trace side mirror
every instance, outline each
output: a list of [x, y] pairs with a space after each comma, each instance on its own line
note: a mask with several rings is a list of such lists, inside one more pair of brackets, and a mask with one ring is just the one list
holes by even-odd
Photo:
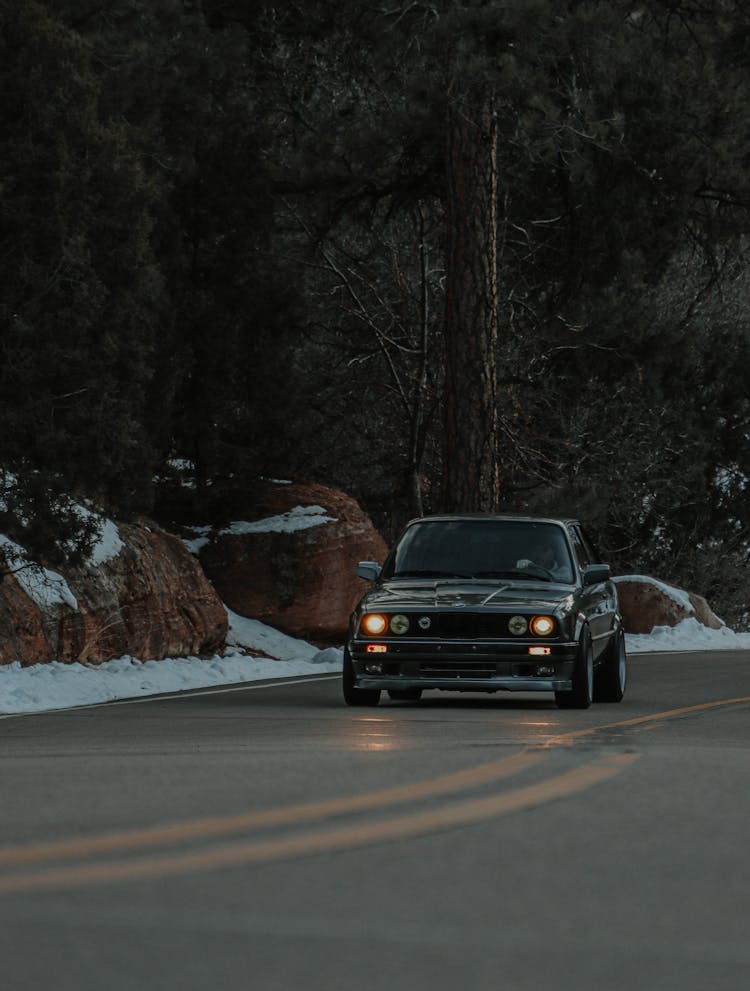
[[610, 579], [610, 567], [606, 564], [586, 565], [583, 571], [583, 583], [584, 587], [607, 581]]
[[381, 573], [381, 566], [375, 562], [367, 561], [362, 561], [357, 564], [356, 572], [358, 577], [371, 582], [377, 581]]

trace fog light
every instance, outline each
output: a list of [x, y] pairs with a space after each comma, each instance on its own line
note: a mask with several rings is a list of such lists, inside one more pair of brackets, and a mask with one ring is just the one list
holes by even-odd
[[390, 621], [390, 630], [398, 635], [402, 635], [408, 631], [410, 624], [409, 617], [399, 614], [392, 617]]
[[365, 664], [365, 670], [367, 674], [372, 675], [383, 675], [383, 667], [381, 663], [376, 662], [376, 663], [369, 662]]
[[511, 617], [508, 623], [508, 628], [513, 635], [520, 636], [524, 634], [528, 627], [527, 621], [525, 617], [518, 615]]
[[381, 644], [367, 644], [365, 649], [367, 653], [375, 653], [382, 654], [387, 652], [387, 645]]
[[536, 656], [545, 656], [551, 654], [551, 647], [534, 646], [528, 647], [528, 654]]

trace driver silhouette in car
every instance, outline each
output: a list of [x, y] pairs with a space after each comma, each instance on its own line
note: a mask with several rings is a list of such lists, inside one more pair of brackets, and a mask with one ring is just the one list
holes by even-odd
[[546, 541], [532, 547], [529, 552], [532, 557], [522, 558], [516, 562], [516, 566], [519, 570], [534, 569], [540, 569], [554, 578], [561, 581], [571, 581], [572, 577], [570, 566], [566, 559], [567, 555], [560, 561], [554, 547]]

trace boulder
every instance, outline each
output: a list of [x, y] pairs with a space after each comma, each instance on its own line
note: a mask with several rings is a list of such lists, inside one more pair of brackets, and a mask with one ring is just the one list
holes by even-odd
[[[0, 664], [8, 664], [18, 660], [23, 666], [29, 666], [50, 661], [53, 657], [42, 620], [41, 608], [25, 592], [13, 574], [6, 574], [0, 580]], [[3, 560], [0, 555], [0, 573], [3, 569]]]
[[49, 571], [33, 580], [31, 570], [5, 575], [0, 583], [0, 664], [18, 660], [25, 666], [53, 660], [96, 664], [126, 654], [142, 659], [214, 653], [223, 647], [227, 630], [227, 617], [221, 601], [182, 541], [145, 519], [136, 524], [119, 524], [118, 552], [103, 560], [57, 574]]
[[718, 629], [725, 625], [711, 610], [705, 598], [694, 593], [678, 589], [656, 579], [645, 576], [635, 575], [613, 578], [617, 586], [619, 603], [625, 629], [627, 633], [648, 634], [657, 626], [675, 626], [684, 619], [692, 617], [709, 628]]
[[232, 524], [205, 537], [199, 551], [201, 565], [226, 604], [237, 613], [270, 624], [291, 636], [319, 643], [341, 642], [346, 633], [349, 615], [367, 584], [356, 577], [356, 563], [361, 560], [383, 561], [388, 548], [356, 500], [337, 490], [313, 483], [284, 483], [268, 481], [258, 492], [250, 520]]

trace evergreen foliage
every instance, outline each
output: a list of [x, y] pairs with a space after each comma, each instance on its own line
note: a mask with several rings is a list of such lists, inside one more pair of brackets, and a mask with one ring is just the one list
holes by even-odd
[[145, 500], [150, 483], [149, 439], [143, 417], [156, 322], [154, 312], [161, 280], [151, 249], [150, 189], [124, 124], [101, 119], [98, 111], [99, 83], [92, 69], [92, 52], [81, 38], [50, 17], [43, 5], [4, 3], [0, 55], [0, 88], [3, 94], [4, 121], [0, 141], [2, 196], [0, 203], [0, 253], [3, 259], [3, 288], [0, 306], [0, 462], [15, 472], [21, 488], [39, 471], [53, 489], [69, 493], [84, 491], [125, 511]]
[[[358, 496], [390, 537], [408, 515], [439, 508], [445, 463], [445, 361], [452, 370], [470, 324], [445, 319], [458, 191], [446, 170], [448, 141], [457, 106], [470, 126], [491, 102], [496, 140], [496, 211], [473, 217], [496, 257], [493, 434], [503, 507], [580, 512], [595, 522], [614, 567], [656, 569], [711, 596], [728, 587], [727, 619], [748, 611], [741, 589], [750, 542], [746, 490], [750, 476], [749, 283], [747, 272], [750, 16], [740, 0], [557, 0], [395, 2], [384, 9], [361, 1], [271, 4], [233, 0], [0, 1], [0, 257], [0, 466], [6, 479], [1, 529], [12, 535], [29, 528], [48, 555], [84, 548], [88, 536], [62, 508], [61, 494], [86, 495], [119, 514], [154, 510], [153, 480], [176, 454], [195, 463], [199, 499], [188, 511], [200, 516], [238, 511], [246, 487], [257, 475], [297, 475], [341, 485]], [[476, 383], [467, 381], [447, 406], [473, 410]]]

